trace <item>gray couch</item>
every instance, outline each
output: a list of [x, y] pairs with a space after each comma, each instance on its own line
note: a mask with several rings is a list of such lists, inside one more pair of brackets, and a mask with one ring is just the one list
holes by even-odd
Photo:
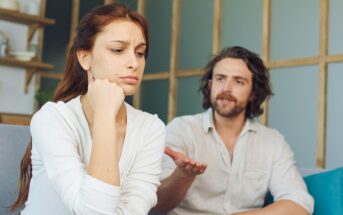
[[7, 211], [7, 207], [16, 199], [18, 182], [20, 161], [24, 153], [29, 140], [30, 140], [30, 135], [29, 128], [26, 126], [8, 125], [4, 124], [0, 124], [0, 168], [1, 172], [0, 177], [0, 215], [10, 214]]
[[[25, 151], [28, 143], [30, 140], [30, 132], [28, 126], [23, 126], [3, 124], [0, 123], [0, 168], [1, 172], [0, 177], [0, 215], [10, 214], [7, 212], [7, 208], [16, 198], [17, 194], [18, 182], [19, 174], [20, 162]], [[150, 212], [149, 215], [154, 215], [154, 212]], [[15, 212], [17, 213], [12, 214], [19, 214], [19, 212]]]
[[[15, 199], [17, 194], [17, 190], [19, 173], [19, 168], [21, 159], [24, 153], [28, 143], [30, 139], [30, 132], [28, 126], [22, 126], [12, 125], [0, 124], [0, 168], [1, 172], [0, 177], [0, 215], [8, 214], [7, 208]], [[321, 171], [323, 170], [305, 169], [300, 169], [303, 176], [310, 175]], [[152, 211], [148, 215], [154, 215], [159, 214]]]

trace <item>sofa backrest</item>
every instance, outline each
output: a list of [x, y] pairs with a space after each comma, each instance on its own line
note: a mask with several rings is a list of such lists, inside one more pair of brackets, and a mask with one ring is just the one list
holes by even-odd
[[30, 140], [30, 132], [28, 126], [22, 126], [14, 125], [0, 124], [0, 171], [1, 169], [0, 178], [0, 214], [8, 214], [7, 208], [15, 199], [17, 195], [17, 191], [19, 174], [20, 161]]

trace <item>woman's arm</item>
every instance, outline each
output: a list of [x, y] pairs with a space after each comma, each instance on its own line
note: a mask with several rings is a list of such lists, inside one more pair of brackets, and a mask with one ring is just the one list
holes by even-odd
[[79, 136], [82, 129], [76, 119], [68, 108], [57, 110], [57, 106], [65, 106], [65, 104], [55, 104], [47, 107], [43, 110], [33, 119], [31, 127], [33, 142], [44, 164], [47, 173], [52, 185], [59, 195], [61, 199], [69, 210], [77, 214], [97, 214], [101, 213], [114, 214], [119, 202], [120, 190], [119, 186], [120, 182], [119, 178], [118, 155], [118, 144], [115, 120], [120, 106], [122, 104], [124, 96], [121, 89], [115, 85], [100, 80], [93, 83], [89, 92], [92, 92], [90, 99], [93, 108], [92, 117], [92, 149], [88, 166], [84, 163], [79, 150], [80, 142]]
[[159, 182], [159, 177], [161, 173], [161, 162], [165, 141], [165, 127], [163, 122], [156, 117], [152, 120], [146, 121], [137, 126], [138, 131], [147, 130], [144, 136], [139, 135], [140, 139], [135, 137], [131, 139], [134, 143], [134, 149], [135, 153], [132, 165], [126, 174], [126, 178], [122, 181], [120, 201], [116, 211], [119, 215], [146, 215], [152, 207], [154, 207], [157, 201], [156, 192]]
[[68, 210], [76, 214], [97, 214], [101, 213], [114, 214], [119, 201], [120, 191], [119, 187], [104, 182], [88, 174], [87, 173], [87, 167], [81, 154], [81, 149], [80, 145], [82, 140], [81, 136], [83, 136], [82, 129], [77, 119], [66, 105], [62, 103], [58, 104], [49, 103], [34, 115], [30, 126], [32, 138], [33, 149], [37, 154], [36, 161], [33, 161], [33, 166], [38, 165], [44, 165], [43, 173], [39, 172], [38, 175], [46, 173], [52, 187], [63, 203]]
[[[119, 110], [121, 106], [124, 106], [123, 102], [124, 100], [124, 92], [117, 84], [111, 83], [107, 80], [102, 80], [96, 79], [89, 83], [88, 91], [85, 99], [89, 99], [85, 103], [88, 101], [92, 110], [86, 111], [85, 112], [89, 122], [92, 122], [92, 142], [93, 142], [90, 161], [87, 170], [88, 174], [102, 181], [116, 186], [120, 186], [118, 149], [122, 142], [118, 135], [118, 126], [116, 122], [117, 120]], [[125, 116], [126, 112], [124, 112]]]

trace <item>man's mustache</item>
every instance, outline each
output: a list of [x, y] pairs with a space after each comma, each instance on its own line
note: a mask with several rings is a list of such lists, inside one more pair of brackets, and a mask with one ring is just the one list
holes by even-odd
[[228, 101], [237, 102], [237, 98], [232, 95], [231, 93], [226, 91], [227, 92], [223, 92], [219, 94], [216, 96], [216, 100], [221, 99], [227, 99]]

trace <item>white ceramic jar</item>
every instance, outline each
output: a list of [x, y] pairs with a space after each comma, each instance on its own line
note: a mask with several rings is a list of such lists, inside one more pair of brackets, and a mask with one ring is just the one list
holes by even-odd
[[4, 33], [0, 31], [0, 57], [4, 57], [7, 56], [8, 52], [8, 39], [5, 33]]
[[0, 7], [5, 9], [17, 11], [19, 10], [19, 4], [17, 0], [0, 0]]

